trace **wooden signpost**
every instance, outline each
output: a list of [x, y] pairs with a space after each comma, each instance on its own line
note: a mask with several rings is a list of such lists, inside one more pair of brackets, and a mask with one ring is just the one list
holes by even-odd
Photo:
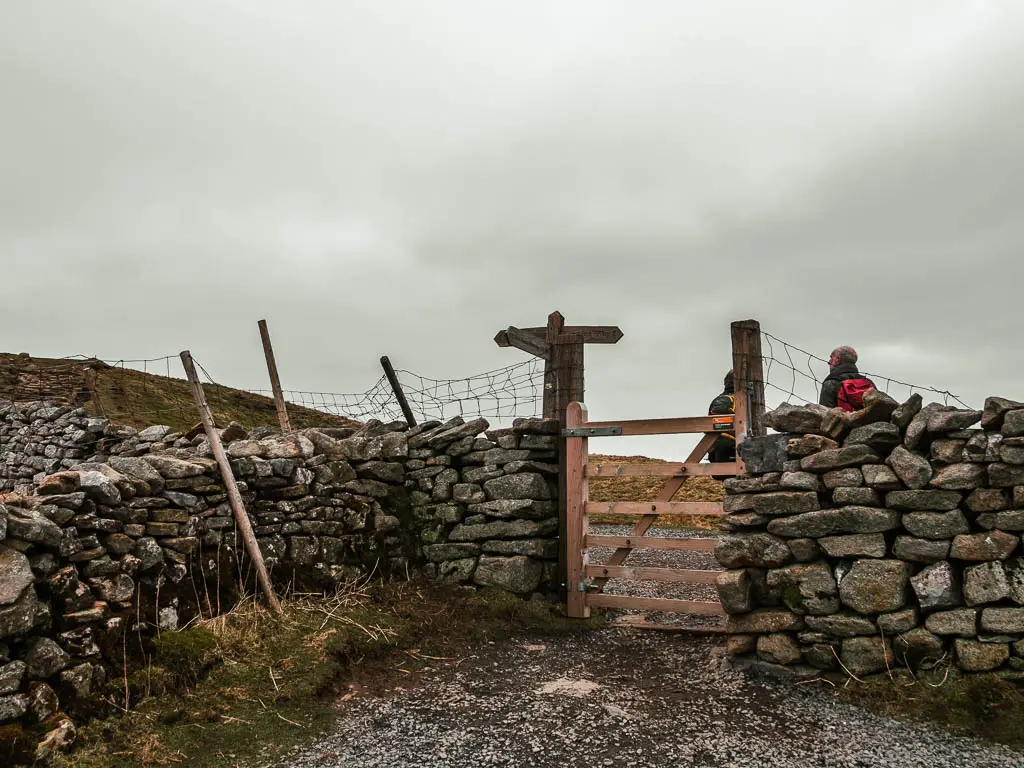
[[[565, 427], [566, 411], [570, 403], [584, 401], [584, 345], [589, 344], [616, 344], [624, 335], [617, 326], [566, 326], [562, 313], [555, 311], [549, 315], [547, 325], [543, 327], [518, 328], [513, 326], [498, 332], [493, 341], [500, 347], [514, 347], [545, 360], [543, 415], [546, 419], [559, 419], [561, 426]], [[566, 438], [560, 438], [560, 488], [559, 499], [560, 513], [558, 582], [564, 587], [567, 582], [566, 478], [567, 474]]]

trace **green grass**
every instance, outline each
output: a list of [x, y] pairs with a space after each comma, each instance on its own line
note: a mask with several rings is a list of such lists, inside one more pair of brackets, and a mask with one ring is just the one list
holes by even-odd
[[946, 675], [945, 670], [938, 670], [916, 679], [904, 670], [890, 678], [885, 675], [858, 683], [852, 681], [837, 690], [841, 697], [851, 702], [900, 719], [932, 722], [958, 735], [971, 735], [1016, 747], [1024, 747], [1024, 691], [1018, 683], [995, 674], [977, 674], [958, 676]]
[[479, 592], [411, 583], [371, 586], [358, 592], [329, 598], [294, 598], [285, 601], [285, 617], [273, 618], [250, 600], [231, 613], [190, 629], [160, 636], [151, 663], [128, 677], [112, 680], [108, 694], [120, 702], [126, 683], [132, 694], [130, 711], [113, 713], [82, 725], [75, 752], [62, 758], [58, 766], [83, 768], [176, 765], [228, 767], [249, 765], [255, 758], [278, 755], [297, 743], [309, 741], [328, 727], [337, 714], [332, 705], [340, 697], [380, 694], [397, 686], [414, 684], [423, 672], [455, 659], [479, 642], [504, 640], [517, 634], [548, 635], [587, 631], [604, 623], [600, 615], [586, 621], [565, 619], [551, 603], [524, 600], [498, 591]]

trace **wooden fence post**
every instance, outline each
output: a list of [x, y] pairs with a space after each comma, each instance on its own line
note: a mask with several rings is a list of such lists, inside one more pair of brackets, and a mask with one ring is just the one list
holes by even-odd
[[282, 431], [286, 433], [292, 431], [281, 386], [266, 320], [259, 320], [258, 324], [260, 332], [275, 403], [279, 421]]
[[256, 568], [258, 580], [262, 588], [268, 604], [275, 613], [282, 614], [282, 608], [275, 594], [264, 564], [263, 558], [246, 511], [226, 454], [217, 431], [190, 353], [187, 349], [179, 354], [181, 358], [192, 392], [199, 415], [222, 476], [233, 513], [248, 553]]
[[[586, 473], [588, 458], [588, 439], [584, 437], [566, 437], [565, 442], [565, 479], [566, 523], [565, 550], [567, 554], [566, 601], [567, 616], [575, 618], [587, 618], [590, 614], [590, 608], [586, 603], [585, 584], [584, 580], [587, 557], [585, 550], [585, 539], [588, 529], [586, 506], [588, 498], [588, 480]], [[579, 427], [587, 424], [587, 409], [582, 403], [574, 401], [568, 405], [564, 419], [567, 428]]]
[[737, 445], [738, 470], [741, 474], [745, 469], [739, 455], [739, 445], [747, 436], [763, 436], [767, 431], [764, 423], [765, 403], [760, 324], [754, 320], [732, 322], [731, 327], [732, 353], [736, 396], [736, 410], [734, 422]]
[[417, 423], [407, 400], [400, 382], [388, 356], [384, 356], [379, 359], [382, 367], [407, 422], [409, 427], [415, 427]]

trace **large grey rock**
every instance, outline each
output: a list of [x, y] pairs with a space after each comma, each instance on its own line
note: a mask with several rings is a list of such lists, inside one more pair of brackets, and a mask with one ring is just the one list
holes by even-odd
[[[820, 508], [820, 503], [816, 492], [803, 492], [783, 491], [756, 495], [753, 499], [753, 512], [767, 516], [774, 516], [787, 515], [816, 510]], [[816, 479], [815, 475], [810, 475]]]
[[1003, 424], [1006, 413], [1013, 410], [1024, 409], [1024, 403], [998, 397], [990, 397], [985, 400], [981, 423], [981, 427], [986, 430], [1000, 430]]
[[526, 498], [524, 499], [501, 499], [468, 505], [468, 511], [472, 514], [483, 514], [491, 517], [504, 518], [529, 519], [538, 520], [557, 516], [557, 504], [552, 501], [537, 501]]
[[786, 452], [789, 458], [798, 459], [828, 449], [835, 449], [841, 446], [832, 439], [819, 435], [810, 434], [801, 436], [790, 436], [787, 443]]
[[977, 423], [982, 417], [982, 411], [955, 409], [956, 410], [937, 411], [930, 414], [927, 423], [927, 431], [935, 433], [942, 433], [966, 429]]
[[1014, 509], [991, 513], [983, 513], [978, 515], [975, 521], [978, 527], [988, 530], [997, 529], [1004, 531], [1015, 531], [1019, 532], [1024, 531], [1024, 510], [1020, 509]]
[[528, 593], [534, 591], [539, 585], [543, 575], [543, 565], [538, 561], [525, 556], [499, 557], [484, 555], [479, 559], [474, 576], [474, 582], [484, 586], [491, 586], [515, 593]]
[[108, 577], [101, 577], [90, 579], [89, 583], [96, 591], [102, 600], [110, 602], [128, 602], [134, 597], [135, 585], [133, 579], [126, 574], [121, 573]]
[[138, 433], [137, 438], [140, 443], [154, 443], [161, 442], [174, 431], [172, 427], [164, 425], [155, 425], [142, 430]]
[[28, 697], [22, 694], [17, 694], [9, 696], [0, 696], [0, 723], [16, 720], [24, 715], [28, 708]]
[[764, 608], [747, 613], [730, 615], [727, 619], [726, 626], [726, 632], [730, 634], [758, 634], [775, 632], [794, 631], [804, 628], [803, 618], [787, 610], [768, 608]]
[[112, 456], [108, 461], [110, 466], [123, 475], [140, 480], [148, 484], [153, 494], [158, 494], [164, 490], [165, 481], [162, 475], [148, 462], [140, 458], [132, 457]]
[[886, 422], [877, 422], [868, 425], [855, 428], [849, 434], [844, 442], [846, 446], [861, 444], [868, 446], [880, 455], [885, 455], [902, 442], [902, 434], [896, 425]]
[[785, 541], [797, 562], [807, 563], [819, 559], [822, 553], [820, 548], [815, 540], [810, 538], [792, 539]]
[[869, 506], [876, 507], [883, 506], [878, 492], [872, 488], [859, 488], [841, 487], [835, 489], [833, 493], [833, 503], [837, 506]]
[[796, 614], [828, 615], [837, 612], [840, 607], [836, 582], [831, 570], [825, 561], [806, 564], [798, 564], [768, 571], [766, 582], [769, 587], [780, 595], [785, 605]]
[[977, 635], [977, 611], [973, 609], [957, 609], [948, 611], [937, 612], [929, 615], [925, 621], [925, 628], [938, 635], [952, 635], [964, 637], [971, 637]]
[[843, 604], [862, 614], [868, 614], [890, 612], [902, 608], [906, 603], [908, 582], [910, 574], [909, 566], [901, 561], [893, 560], [875, 560], [863, 559], [855, 561], [849, 572], [840, 580], [839, 587], [840, 598]]
[[909, 607], [899, 611], [879, 616], [876, 621], [879, 630], [888, 635], [899, 634], [907, 632], [917, 627], [920, 623], [920, 618], [919, 613], [916, 607]]
[[851, 637], [877, 634], [878, 630], [875, 624], [871, 619], [860, 616], [856, 616], [845, 614], [835, 614], [826, 616], [808, 616], [804, 618], [809, 629], [836, 637]]
[[6, 507], [7, 513], [7, 539], [20, 539], [24, 541], [43, 545], [53, 549], [59, 548], [62, 540], [62, 533], [60, 527], [36, 509], [30, 509], [14, 507]]
[[948, 410], [948, 408], [937, 403], [930, 403], [922, 408], [911, 420], [909, 425], [904, 430], [904, 446], [910, 450], [916, 450], [921, 444], [926, 436], [928, 420], [933, 413], [940, 410]]
[[961, 439], [937, 439], [932, 442], [930, 448], [931, 457], [932, 461], [945, 464], [955, 464], [961, 462], [964, 458], [964, 452], [966, 448], [966, 441]]
[[822, 419], [827, 410], [824, 406], [812, 404], [804, 406], [795, 406], [785, 403], [774, 410], [765, 414], [765, 424], [777, 432], [797, 434], [819, 434], [821, 430]]
[[1003, 600], [1010, 597], [1011, 593], [1010, 581], [1002, 562], [986, 562], [979, 565], [967, 567], [964, 571], [963, 584], [963, 591], [966, 604], [972, 606]]
[[772, 568], [784, 565], [792, 560], [792, 553], [783, 540], [767, 533], [731, 534], [721, 538], [715, 549], [715, 558], [724, 568], [743, 568], [747, 567]]
[[880, 457], [867, 445], [854, 445], [846, 447], [823, 451], [801, 459], [801, 470], [815, 472], [822, 472], [878, 462]]
[[36, 722], [42, 723], [59, 711], [60, 705], [59, 698], [51, 686], [44, 682], [36, 681], [30, 684], [27, 692], [29, 711]]
[[907, 511], [947, 511], [957, 509], [962, 499], [962, 495], [958, 491], [938, 490], [912, 490], [908, 491], [894, 491], [886, 494], [886, 506], [895, 509]]
[[12, 661], [0, 667], [0, 695], [5, 695], [15, 693], [19, 690], [27, 669], [26, 663], [20, 661]]
[[91, 499], [101, 504], [112, 506], [121, 502], [122, 496], [117, 484], [104, 474], [98, 471], [84, 471], [79, 473], [80, 477], [80, 488]]
[[823, 476], [823, 482], [826, 489], [831, 490], [842, 488], [860, 487], [864, 485], [864, 477], [860, 468], [853, 467], [826, 472]]
[[976, 513], [982, 513], [995, 512], [1007, 509], [1010, 505], [1010, 500], [1005, 490], [999, 489], [975, 489], [968, 496], [966, 500], [966, 505], [969, 510]]
[[50, 638], [41, 638], [33, 644], [24, 659], [27, 666], [27, 672], [30, 679], [46, 679], [56, 675], [68, 667], [71, 661], [71, 656]]
[[917, 393], [913, 393], [907, 401], [900, 405], [893, 413], [891, 417], [891, 422], [899, 428], [901, 432], [905, 431], [909, 426], [914, 417], [921, 411], [923, 404], [922, 396]]
[[775, 472], [781, 471], [788, 458], [789, 435], [785, 434], [750, 437], [740, 443], [739, 450], [740, 458], [744, 461], [747, 471], [756, 474]]
[[729, 614], [746, 613], [753, 609], [754, 605], [753, 583], [749, 573], [746, 569], [735, 569], [721, 572], [716, 579], [716, 585], [720, 601], [725, 612]]
[[774, 633], [767, 635], [762, 635], [757, 640], [757, 653], [759, 657], [770, 663], [789, 666], [798, 663], [802, 657], [800, 647], [790, 635], [781, 633]]
[[844, 639], [842, 643], [840, 655], [843, 665], [850, 674], [861, 676], [884, 671], [892, 666], [895, 662], [890, 640], [879, 637], [856, 637]]
[[1021, 541], [1019, 536], [997, 530], [982, 533], [959, 535], [954, 538], [950, 554], [951, 559], [979, 562], [984, 561], [1005, 560], [1015, 551]]
[[930, 485], [935, 488], [955, 490], [967, 490], [982, 487], [986, 482], [986, 469], [983, 464], [969, 463], [959, 463], [941, 468], [930, 481]]
[[796, 538], [811, 537], [815, 538], [846, 533], [879, 533], [897, 528], [900, 524], [900, 514], [894, 511], [868, 507], [848, 506], [836, 509], [818, 510], [788, 517], [774, 519], [768, 525], [768, 531], [774, 535]]
[[495, 540], [484, 542], [481, 548], [483, 552], [490, 554], [515, 555], [523, 555], [548, 560], [557, 560], [559, 551], [559, 543], [557, 539], [524, 539], [522, 540]]
[[988, 482], [991, 487], [998, 488], [1006, 488], [1016, 486], [1024, 486], [1024, 466], [1014, 465], [1010, 465], [999, 462], [988, 465]]
[[981, 614], [981, 628], [985, 631], [1003, 634], [1017, 634], [1024, 633], [1024, 608], [994, 607], [982, 609]]
[[40, 481], [37, 488], [37, 494], [41, 496], [58, 495], [64, 495], [73, 493], [78, 491], [80, 486], [80, 477], [77, 472], [69, 471], [62, 471], [47, 476]]
[[970, 530], [966, 519], [960, 510], [953, 510], [948, 512], [914, 512], [903, 515], [902, 522], [907, 531], [916, 537], [930, 539], [949, 539], [958, 535], [965, 534]]
[[933, 610], [943, 608], [951, 608], [961, 605], [963, 601], [959, 577], [948, 561], [942, 561], [926, 567], [919, 573], [911, 578], [911, 583], [921, 608], [925, 610]]
[[443, 562], [449, 560], [453, 560], [462, 559], [475, 556], [480, 553], [480, 546], [474, 543], [448, 543], [444, 544], [427, 545], [423, 547], [424, 557], [431, 562]]
[[142, 458], [155, 469], [166, 480], [180, 480], [199, 476], [204, 474], [206, 470], [202, 465], [169, 456], [154, 454], [148, 454]]
[[933, 563], [944, 560], [949, 556], [951, 542], [947, 540], [930, 540], [901, 535], [896, 538], [893, 549], [893, 553], [897, 559], [918, 563]]
[[[803, 472], [784, 472], [781, 477], [780, 484], [782, 488], [788, 491], [807, 491], [816, 492], [821, 489], [821, 478], [815, 474]], [[796, 511], [807, 511], [805, 510], [793, 510]], [[813, 509], [819, 508], [814, 506]]]
[[1009, 643], [985, 643], [973, 640], [963, 639], [957, 639], [954, 643], [958, 665], [962, 670], [970, 672], [979, 672], [990, 671], [999, 667], [1009, 658]]
[[457, 542], [464, 541], [480, 541], [488, 539], [507, 538], [533, 538], [550, 536], [558, 530], [558, 520], [535, 521], [521, 520], [514, 520], [508, 521], [500, 520], [493, 522], [478, 524], [460, 524], [455, 526], [449, 535], [449, 541]]
[[15, 603], [33, 582], [34, 578], [28, 558], [20, 552], [0, 544], [0, 606], [9, 605]]
[[477, 565], [477, 560], [474, 556], [473, 558], [468, 558], [444, 561], [438, 564], [438, 578], [441, 583], [450, 584], [460, 584], [468, 582], [472, 579]]
[[857, 534], [842, 536], [827, 537], [820, 539], [818, 543], [828, 556], [838, 558], [864, 557], [877, 558], [884, 558], [887, 551], [885, 536], [881, 533], [874, 534]]
[[38, 618], [43, 615], [46, 609], [38, 600], [34, 588], [24, 590], [20, 598], [10, 605], [0, 607], [0, 640], [24, 634], [34, 627]]
[[547, 481], [542, 474], [535, 473], [519, 473], [521, 474], [507, 475], [487, 481], [482, 485], [489, 500], [504, 499], [550, 499], [552, 494]]
[[139, 570], [143, 572], [147, 572], [163, 566], [164, 562], [163, 550], [153, 537], [145, 537], [138, 540], [133, 551], [133, 555], [140, 561], [139, 566]]
[[886, 462], [905, 485], [911, 489], [922, 489], [927, 486], [933, 475], [933, 471], [929, 462], [923, 457], [910, 451], [900, 445], [890, 454]]
[[1016, 409], [1006, 412], [1001, 431], [1004, 436], [1009, 437], [1020, 436], [1024, 435], [1024, 409]]
[[868, 464], [860, 468], [866, 485], [870, 488], [882, 491], [898, 490], [902, 487], [902, 483], [890, 467], [883, 464]]

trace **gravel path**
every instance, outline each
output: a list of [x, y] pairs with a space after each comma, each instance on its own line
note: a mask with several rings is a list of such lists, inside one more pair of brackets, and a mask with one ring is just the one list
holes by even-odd
[[426, 684], [382, 698], [356, 698], [341, 704], [336, 730], [321, 740], [265, 765], [305, 767], [362, 768], [409, 766], [468, 768], [478, 766], [691, 766], [702, 768], [939, 767], [1006, 768], [1024, 765], [1024, 756], [1004, 747], [950, 736], [927, 725], [901, 723], [840, 702], [826, 692], [809, 687], [752, 679], [725, 669], [719, 641], [684, 634], [607, 628], [578, 637], [519, 640], [487, 645], [460, 663], [438, 669]]

